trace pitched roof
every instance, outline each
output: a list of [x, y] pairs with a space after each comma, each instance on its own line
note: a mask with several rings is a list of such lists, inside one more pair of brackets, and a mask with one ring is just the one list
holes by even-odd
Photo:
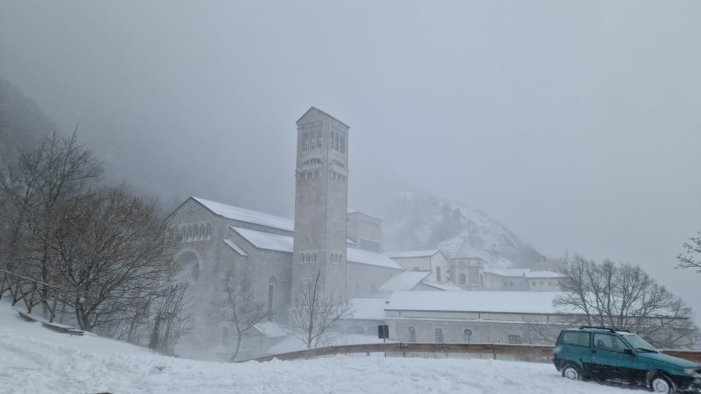
[[404, 268], [385, 255], [379, 253], [348, 247], [347, 250], [347, 261], [350, 263], [355, 263], [371, 265], [394, 269], [403, 270]]
[[409, 258], [426, 257], [430, 257], [440, 252], [440, 250], [436, 249], [432, 249], [428, 250], [424, 250], [404, 251], [389, 252], [388, 255], [391, 258]]
[[364, 320], [383, 320], [385, 317], [384, 309], [387, 301], [385, 298], [353, 298], [350, 300], [353, 310], [353, 316], [349, 319]]
[[299, 124], [301, 120], [309, 114], [316, 112], [317, 113], [321, 114], [321, 115], [332, 119], [339, 123], [348, 128], [350, 128], [351, 127], [329, 114], [313, 106], [312, 106], [295, 122]]
[[257, 248], [261, 249], [292, 253], [293, 251], [293, 236], [282, 235], [242, 228], [233, 226], [229, 226], [229, 228], [236, 232]]
[[290, 231], [294, 231], [294, 220], [276, 216], [251, 210], [216, 202], [197, 197], [190, 197], [195, 201], [214, 213], [225, 218], [272, 228]]
[[222, 241], [228, 246], [232, 249], [237, 253], [242, 256], [249, 256], [243, 250], [230, 239], [223, 239]]
[[429, 271], [403, 271], [388, 280], [377, 289], [380, 291], [407, 291], [412, 290], [428, 276], [432, 273]]
[[270, 338], [285, 337], [289, 335], [279, 324], [273, 322], [269, 322], [261, 322], [254, 325], [254, 328], [258, 331], [263, 335]]
[[537, 278], [561, 278], [565, 277], [564, 275], [556, 272], [546, 271], [533, 271], [529, 269], [496, 268], [485, 268], [484, 272], [490, 274], [508, 277], [514, 277]]
[[471, 312], [523, 313], [553, 314], [557, 312], [553, 305], [554, 298], [562, 293], [556, 292], [480, 291], [400, 291], [392, 294], [385, 308], [387, 310], [436, 311]]
[[[293, 252], [294, 239], [291, 235], [283, 235], [249, 229], [233, 226], [228, 227], [237, 233], [258, 249], [270, 250], [289, 253]], [[348, 263], [353, 263], [364, 264], [394, 269], [403, 270], [401, 266], [386, 256], [378, 253], [347, 247], [347, 259]]]
[[466, 290], [452, 283], [448, 282], [443, 283], [433, 282], [429, 282], [427, 281], [422, 283], [425, 285], [441, 291], [466, 291]]

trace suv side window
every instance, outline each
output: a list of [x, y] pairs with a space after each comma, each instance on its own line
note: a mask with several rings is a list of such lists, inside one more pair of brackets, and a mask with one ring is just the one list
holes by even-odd
[[573, 345], [578, 346], [589, 347], [590, 333], [586, 332], [564, 332], [562, 336], [561, 342], [562, 344]]
[[623, 353], [624, 349], [628, 347], [625, 344], [621, 339], [616, 336], [604, 334], [594, 334], [594, 348], [603, 350]]

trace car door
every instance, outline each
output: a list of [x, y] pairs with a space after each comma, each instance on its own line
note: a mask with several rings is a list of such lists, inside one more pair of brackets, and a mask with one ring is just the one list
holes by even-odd
[[633, 366], [635, 357], [635, 352], [622, 340], [614, 334], [600, 333], [594, 333], [591, 354], [592, 363], [597, 365], [597, 369], [602, 377], [606, 378], [628, 380], [633, 380], [637, 379]]

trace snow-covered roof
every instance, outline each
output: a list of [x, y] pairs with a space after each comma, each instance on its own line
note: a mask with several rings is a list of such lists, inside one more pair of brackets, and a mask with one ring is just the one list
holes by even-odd
[[254, 328], [260, 332], [260, 333], [269, 338], [281, 337], [285, 337], [289, 335], [279, 324], [272, 322], [262, 322], [254, 325]]
[[404, 251], [389, 252], [388, 255], [391, 258], [411, 258], [426, 257], [430, 257], [434, 255], [440, 251], [437, 249], [432, 249], [428, 250], [424, 250]]
[[499, 268], [489, 267], [484, 270], [485, 273], [508, 277], [515, 277], [536, 278], [561, 278], [565, 276], [557, 272], [544, 271], [532, 271], [529, 269], [521, 269]]
[[233, 226], [229, 226], [232, 230], [236, 232], [257, 248], [262, 249], [292, 253], [293, 251], [293, 237], [288, 235], [282, 235], [242, 228]]
[[449, 282], [444, 283], [432, 282], [423, 282], [424, 285], [430, 286], [443, 291], [465, 291], [465, 289], [461, 288], [458, 286]]
[[552, 314], [557, 313], [553, 305], [554, 298], [562, 293], [554, 292], [529, 292], [507, 291], [463, 291], [459, 292], [431, 291], [400, 291], [392, 294], [385, 308], [387, 310], [436, 311], [473, 312], [522, 313]]
[[395, 269], [403, 270], [403, 268], [393, 260], [382, 254], [364, 250], [348, 247], [347, 250], [347, 262], [352, 263], [366, 264], [371, 265]]
[[273, 228], [289, 231], [294, 231], [294, 220], [276, 216], [251, 210], [225, 204], [212, 201], [197, 197], [191, 197], [196, 201], [214, 213], [218, 215], [226, 218]]
[[230, 239], [224, 239], [223, 242], [240, 255], [243, 256], [247, 256], [247, 253], [246, 253], [237, 245]]
[[432, 273], [429, 271], [404, 271], [396, 275], [387, 281], [378, 288], [379, 291], [407, 291], [412, 290], [424, 279]]
[[353, 312], [352, 319], [367, 320], [381, 320], [385, 318], [385, 314], [384, 309], [386, 305], [387, 298], [352, 298], [350, 302], [353, 308]]
[[[292, 236], [288, 235], [283, 235], [260, 231], [256, 230], [246, 229], [234, 226], [229, 226], [230, 229], [236, 232], [257, 248], [261, 249], [292, 253], [293, 251], [294, 240]], [[357, 263], [396, 269], [404, 269], [395, 262], [382, 254], [348, 247], [347, 250], [347, 261], [350, 263]]]

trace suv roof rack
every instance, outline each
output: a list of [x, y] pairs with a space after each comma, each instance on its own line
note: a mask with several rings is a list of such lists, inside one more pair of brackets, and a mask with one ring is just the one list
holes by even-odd
[[600, 326], [580, 326], [579, 329], [599, 329], [606, 330], [610, 332], [630, 332], [629, 330], [612, 328], [608, 327]]

